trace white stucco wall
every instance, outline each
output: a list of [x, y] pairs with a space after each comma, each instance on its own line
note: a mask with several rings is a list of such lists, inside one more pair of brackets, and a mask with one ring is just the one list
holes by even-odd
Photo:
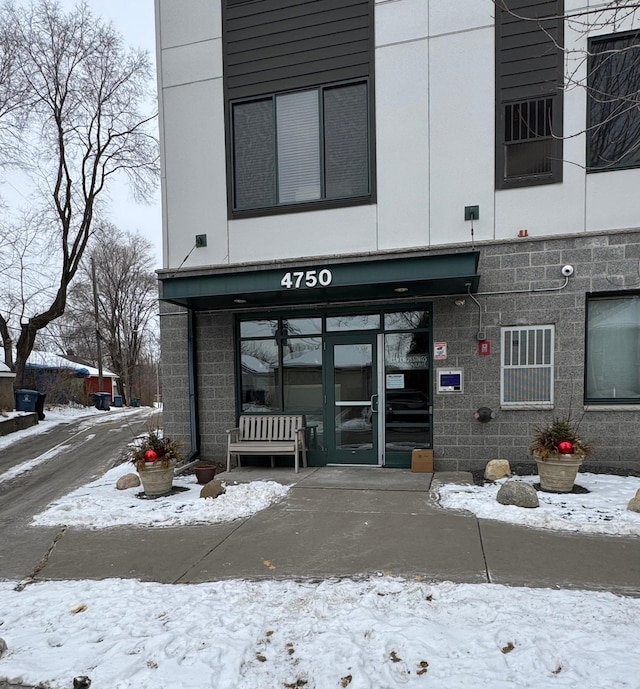
[[[564, 99], [565, 160], [562, 184], [496, 191], [494, 180], [495, 121], [493, 1], [487, 0], [378, 0], [375, 5], [376, 25], [375, 90], [377, 202], [373, 205], [229, 221], [227, 217], [220, 2], [208, 0], [157, 0], [161, 120], [163, 139], [163, 182], [165, 267], [188, 266], [197, 266], [359, 252], [470, 242], [470, 223], [464, 220], [464, 206], [480, 205], [480, 219], [474, 222], [475, 240], [510, 239], [525, 228], [532, 237], [640, 226], [640, 169], [586, 175], [584, 123], [586, 115], [585, 92], [579, 88], [568, 90]], [[567, 46], [585, 46], [586, 38], [567, 29]], [[196, 234], [207, 234], [207, 248], [193, 249]], [[567, 0], [567, 8], [572, 9], [579, 0]]]

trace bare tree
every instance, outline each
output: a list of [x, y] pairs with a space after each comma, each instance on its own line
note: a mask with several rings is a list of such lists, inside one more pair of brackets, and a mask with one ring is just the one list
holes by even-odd
[[[25, 312], [19, 325], [15, 366], [17, 387], [23, 386], [25, 363], [33, 348], [36, 334], [64, 313], [69, 286], [77, 272], [88, 242], [94, 231], [100, 198], [105, 198], [112, 179], [121, 174], [126, 175], [137, 197], [146, 200], [156, 183], [158, 174], [158, 147], [154, 132], [155, 116], [144, 113], [153, 82], [149, 57], [146, 52], [124, 48], [121, 36], [112, 27], [93, 15], [84, 1], [66, 14], [55, 0], [37, 0], [26, 6], [6, 2], [0, 15], [0, 32], [11, 37], [10, 46], [15, 57], [16, 80], [26, 95], [21, 107], [5, 116], [8, 121], [21, 116], [25, 127], [20, 131], [20, 161], [37, 185], [42, 199], [48, 199], [46, 219], [57, 259], [56, 288], [51, 299], [41, 300], [37, 308]], [[4, 347], [8, 330], [2, 327], [10, 320], [10, 312], [4, 311], [0, 324]]]
[[[93, 241], [89, 251], [94, 262], [99, 296], [98, 303], [99, 324], [98, 329], [104, 346], [109, 368], [120, 376], [120, 390], [126, 403], [133, 397], [144, 397], [156, 387], [154, 361], [157, 357], [157, 327], [158, 293], [157, 282], [153, 269], [153, 253], [151, 243], [139, 235], [119, 231], [112, 224]], [[59, 323], [58, 345], [65, 351], [71, 349], [77, 354], [92, 361], [96, 364], [94, 309], [91, 265], [84, 259], [77, 279], [70, 291], [67, 311]]]
[[25, 82], [22, 76], [19, 63], [19, 53], [18, 48], [7, 22], [0, 22], [0, 166], [4, 167], [16, 162], [17, 144], [17, 133], [23, 129], [26, 114], [24, 106], [28, 99]]

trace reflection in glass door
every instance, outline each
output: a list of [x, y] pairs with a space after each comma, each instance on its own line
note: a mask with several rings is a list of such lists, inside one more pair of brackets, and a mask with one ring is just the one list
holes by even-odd
[[428, 331], [414, 331], [384, 334], [384, 377], [385, 381], [384, 400], [384, 430], [385, 466], [410, 466], [411, 451], [416, 448], [431, 448], [432, 407], [430, 367], [430, 339]]
[[326, 436], [330, 463], [355, 464], [378, 464], [378, 407], [376, 357], [376, 335], [363, 334], [327, 338], [327, 420], [329, 427]]

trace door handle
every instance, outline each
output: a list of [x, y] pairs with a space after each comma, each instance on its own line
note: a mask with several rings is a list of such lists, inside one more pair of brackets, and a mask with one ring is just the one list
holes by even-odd
[[370, 404], [372, 413], [377, 413], [378, 411], [377, 405], [378, 399], [378, 394], [373, 394], [370, 399]]

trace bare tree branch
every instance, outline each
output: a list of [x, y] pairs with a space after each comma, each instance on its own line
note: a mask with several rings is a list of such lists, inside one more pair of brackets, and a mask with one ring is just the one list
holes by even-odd
[[[147, 199], [157, 182], [159, 170], [158, 147], [154, 131], [155, 117], [143, 111], [153, 83], [149, 56], [144, 52], [124, 48], [121, 36], [112, 27], [93, 15], [85, 1], [66, 14], [55, 0], [35, 0], [28, 6], [16, 6], [11, 1], [4, 4], [0, 18], [0, 31], [12, 37], [13, 74], [26, 97], [13, 112], [22, 116], [24, 125], [20, 133], [20, 162], [28, 168], [50, 201], [55, 219], [51, 230], [58, 237], [59, 257], [57, 288], [49, 303], [28, 316], [20, 325], [16, 354], [16, 386], [22, 384], [26, 360], [32, 350], [36, 333], [64, 314], [69, 286], [77, 272], [93, 231], [100, 196], [106, 192], [112, 176], [125, 174], [138, 199]], [[5, 86], [10, 93], [11, 79]], [[7, 112], [6, 118], [11, 120], [12, 112]]]

